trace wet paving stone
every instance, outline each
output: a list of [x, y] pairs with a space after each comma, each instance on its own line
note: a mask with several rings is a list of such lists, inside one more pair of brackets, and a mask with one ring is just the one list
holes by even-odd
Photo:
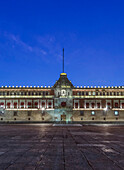
[[0, 170], [62, 170], [109, 170], [119, 170], [124, 169], [124, 126], [114, 125], [110, 126], [92, 126], [94, 125], [86, 126], [88, 125], [82, 126], [60, 126], [40, 124], [19, 125], [0, 125]]

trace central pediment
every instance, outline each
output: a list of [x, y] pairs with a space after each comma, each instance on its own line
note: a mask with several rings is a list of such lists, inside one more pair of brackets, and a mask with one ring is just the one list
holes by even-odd
[[61, 72], [60, 77], [58, 81], [57, 80], [53, 87], [56, 88], [56, 87], [61, 88], [73, 88], [74, 87], [72, 83], [71, 84], [71, 80], [70, 82], [68, 78], [67, 79], [67, 74], [66, 73], [62, 73]]

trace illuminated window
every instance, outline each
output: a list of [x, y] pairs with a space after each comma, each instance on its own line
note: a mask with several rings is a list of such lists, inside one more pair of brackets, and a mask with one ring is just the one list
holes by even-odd
[[89, 92], [89, 95], [91, 95], [91, 92]]
[[95, 95], [95, 92], [93, 92], [93, 95]]
[[124, 108], [124, 103], [122, 103], [122, 108]]
[[114, 115], [117, 116], [119, 115], [119, 112], [118, 111], [114, 111]]
[[95, 111], [93, 111], [92, 110], [91, 115], [95, 115]]

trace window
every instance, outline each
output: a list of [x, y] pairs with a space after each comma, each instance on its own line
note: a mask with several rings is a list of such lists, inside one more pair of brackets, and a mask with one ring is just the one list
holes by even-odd
[[107, 96], [109, 96], [109, 92], [107, 92]]
[[14, 108], [17, 108], [17, 102], [14, 102]]
[[91, 107], [94, 108], [95, 107], [95, 103], [91, 103]]
[[78, 103], [76, 101], [75, 106], [75, 108], [78, 108]]
[[45, 102], [42, 102], [42, 107], [45, 107]]
[[68, 91], [68, 97], [70, 95]]
[[82, 95], [84, 95], [84, 92], [82, 92]]
[[4, 102], [1, 102], [0, 104], [0, 108], [3, 108], [4, 106]]
[[95, 115], [95, 111], [93, 111], [92, 110], [91, 115]]
[[118, 108], [119, 106], [117, 102], [115, 104], [115, 108]]
[[89, 92], [89, 95], [91, 95], [91, 92]]
[[116, 92], [114, 92], [115, 97], [116, 96]]
[[83, 120], [83, 118], [80, 119]]
[[95, 92], [93, 92], [93, 95], [95, 95]]
[[98, 96], [98, 92], [96, 92], [97, 97]]
[[80, 116], [84, 116], [84, 111], [80, 111]]
[[110, 109], [111, 105], [108, 101], [107, 106], [107, 108]]
[[35, 108], [38, 108], [38, 102], [35, 102], [34, 105]]
[[110, 96], [112, 96], [112, 92], [110, 92]]
[[119, 92], [117, 92], [117, 96], [119, 96]]
[[7, 108], [10, 108], [11, 103], [9, 101], [7, 104]]
[[31, 108], [32, 104], [31, 102], [28, 102], [28, 108]]
[[122, 108], [124, 108], [124, 103], [122, 103]]
[[114, 115], [117, 116], [119, 115], [119, 112], [118, 111], [114, 111]]
[[100, 103], [97, 103], [97, 108], [100, 108]]
[[89, 103], [86, 103], [86, 108], [89, 108]]
[[14, 111], [13, 116], [17, 116], [17, 111]]
[[105, 96], [105, 92], [103, 92], [103, 96]]
[[21, 108], [24, 108], [24, 102], [21, 102]]
[[30, 116], [31, 116], [31, 111], [28, 111], [27, 115]]
[[86, 95], [88, 95], [88, 92], [86, 92]]

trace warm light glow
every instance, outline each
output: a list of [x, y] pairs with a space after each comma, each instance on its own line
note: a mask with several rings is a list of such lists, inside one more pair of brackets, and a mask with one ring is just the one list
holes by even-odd
[[105, 110], [106, 111], [107, 111], [107, 107], [103, 109]]

